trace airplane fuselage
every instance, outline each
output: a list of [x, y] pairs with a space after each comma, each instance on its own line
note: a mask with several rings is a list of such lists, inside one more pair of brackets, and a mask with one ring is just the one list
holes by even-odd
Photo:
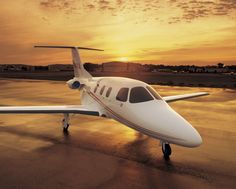
[[82, 91], [81, 102], [85, 105], [89, 105], [97, 108], [101, 116], [112, 118], [138, 131], [162, 141], [188, 147], [194, 147], [199, 146], [202, 142], [201, 136], [199, 134], [186, 120], [172, 109], [149, 85], [141, 81], [127, 78], [117, 77], [95, 77], [86, 81]]

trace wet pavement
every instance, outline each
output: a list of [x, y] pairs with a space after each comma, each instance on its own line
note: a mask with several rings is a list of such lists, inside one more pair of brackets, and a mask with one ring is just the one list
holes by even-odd
[[[172, 145], [172, 155], [169, 161], [164, 160], [158, 141], [135, 131], [113, 120], [103, 118], [80, 115], [72, 115], [71, 124], [68, 135], [62, 132], [61, 123], [62, 115], [58, 114], [52, 115], [0, 115], [0, 188], [8, 189], [13, 188], [143, 188], [236, 188], [236, 154], [235, 150], [236, 138], [235, 118], [236, 108], [236, 91], [228, 89], [201, 88], [154, 86], [162, 96], [204, 91], [210, 92], [210, 96], [172, 103], [171, 106], [190, 122], [199, 132], [203, 139], [203, 144], [197, 148], [186, 148]], [[18, 80], [6, 80], [0, 79], [0, 105], [47, 105], [80, 104], [79, 92], [68, 89], [64, 82], [50, 81]]]

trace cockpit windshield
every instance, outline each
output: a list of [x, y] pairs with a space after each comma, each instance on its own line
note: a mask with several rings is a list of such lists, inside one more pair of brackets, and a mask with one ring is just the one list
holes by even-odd
[[150, 94], [145, 88], [140, 86], [141, 87], [135, 87], [131, 89], [130, 93], [129, 102], [132, 103], [137, 103], [149, 101], [154, 100], [154, 99]]
[[162, 98], [160, 96], [152, 87], [148, 86], [146, 87], [153, 96], [158, 100], [162, 100]]

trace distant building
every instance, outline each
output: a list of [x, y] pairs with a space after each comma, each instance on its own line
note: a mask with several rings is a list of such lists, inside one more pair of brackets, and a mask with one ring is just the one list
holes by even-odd
[[198, 67], [194, 70], [196, 71], [194, 72], [201, 73], [205, 72], [205, 68], [203, 67]]
[[158, 72], [156, 71], [161, 72], [170, 72], [174, 71], [168, 68], [163, 69], [165, 68], [161, 69], [155, 69], [151, 72]]
[[188, 70], [189, 72], [194, 73], [226, 73], [230, 71], [228, 67], [224, 67], [224, 64], [220, 63], [216, 66], [205, 66], [201, 67], [195, 66], [190, 66]]
[[135, 72], [144, 71], [144, 67], [140, 64], [136, 63], [127, 63], [127, 71], [130, 72]]
[[48, 66], [34, 66], [34, 71], [48, 71]]
[[5, 72], [9, 72], [13, 71], [11, 72], [26, 71], [34, 71], [34, 66], [21, 64], [3, 64], [1, 65], [0, 66], [0, 71], [2, 72], [7, 71]]
[[73, 71], [73, 65], [71, 64], [51, 64], [53, 65], [48, 65], [48, 70], [51, 71], [56, 71], [54, 72], [61, 71]]
[[102, 65], [100, 64], [95, 64], [87, 62], [88, 63], [84, 63], [84, 67], [87, 71], [92, 72], [101, 72], [102, 70]]
[[0, 65], [0, 72], [3, 72], [3, 65]]
[[127, 65], [126, 63], [116, 62], [110, 62], [106, 63], [103, 63], [102, 66], [102, 71], [105, 72], [126, 72], [127, 70]]
[[206, 73], [225, 73], [229, 72], [229, 69], [227, 67], [223, 67], [209, 66], [210, 67], [205, 67], [204, 69]]
[[102, 71], [107, 72], [136, 72], [143, 71], [144, 69], [142, 65], [137, 63], [132, 63], [116, 62], [110, 62], [106, 63], [103, 63], [102, 66]]

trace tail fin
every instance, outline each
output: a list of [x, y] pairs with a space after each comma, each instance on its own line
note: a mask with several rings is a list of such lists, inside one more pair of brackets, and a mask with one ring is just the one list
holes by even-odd
[[34, 47], [39, 48], [64, 48], [71, 49], [72, 53], [73, 64], [74, 70], [74, 76], [79, 78], [90, 78], [92, 77], [89, 72], [87, 72], [84, 68], [83, 63], [82, 63], [80, 58], [79, 51], [77, 49], [87, 50], [104, 51], [100, 49], [98, 49], [90, 48], [74, 46], [49, 46], [45, 45], [41, 46], [42, 45], [38, 46], [34, 46]]

